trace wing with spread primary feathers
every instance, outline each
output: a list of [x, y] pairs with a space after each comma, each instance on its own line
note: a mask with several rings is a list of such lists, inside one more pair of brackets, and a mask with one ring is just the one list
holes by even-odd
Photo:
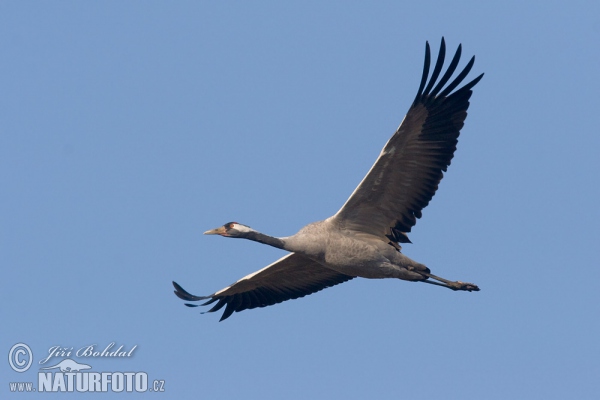
[[459, 134], [465, 120], [473, 87], [480, 81], [482, 74], [454, 92], [472, 68], [474, 61], [474, 56], [458, 76], [446, 86], [457, 67], [461, 53], [460, 45], [442, 78], [436, 83], [443, 67], [445, 55], [445, 43], [443, 37], [439, 54], [432, 74], [428, 81], [430, 62], [430, 48], [427, 42], [425, 61], [421, 83], [415, 99], [399, 128], [385, 146], [376, 162], [348, 200], [333, 218], [342, 228], [376, 236], [398, 248], [398, 243], [410, 242], [405, 233], [410, 231], [434, 195], [443, 176], [455, 152]]
[[303, 297], [321, 290], [350, 280], [355, 277], [339, 273], [327, 268], [316, 262], [302, 255], [295, 253], [291, 253], [262, 269], [246, 276], [233, 284], [209, 296], [195, 296], [184, 290], [181, 286], [174, 282], [175, 294], [183, 300], [192, 301], [209, 300], [202, 304], [185, 304], [191, 307], [216, 303], [208, 312], [214, 312], [226, 306], [225, 310], [220, 320], [228, 318], [232, 313], [254, 308], [270, 306], [284, 301]]

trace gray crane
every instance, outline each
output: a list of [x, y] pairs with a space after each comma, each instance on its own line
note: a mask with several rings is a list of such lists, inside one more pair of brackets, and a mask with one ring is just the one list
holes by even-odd
[[287, 300], [299, 298], [358, 277], [374, 279], [391, 278], [429, 283], [458, 291], [480, 291], [476, 284], [448, 280], [431, 274], [430, 269], [402, 254], [400, 243], [411, 243], [407, 235], [434, 195], [456, 149], [457, 139], [466, 118], [473, 87], [480, 81], [482, 74], [455, 91], [473, 67], [474, 56], [459, 74], [446, 86], [455, 71], [461, 56], [460, 44], [446, 71], [436, 84], [443, 67], [445, 56], [445, 41], [442, 37], [439, 53], [431, 76], [428, 80], [431, 59], [429, 43], [426, 42], [424, 69], [418, 92], [407, 114], [397, 130], [385, 146], [369, 172], [338, 212], [328, 219], [307, 225], [294, 235], [280, 238], [269, 236], [237, 222], [231, 222], [204, 234], [247, 239], [291, 252], [264, 268], [248, 275], [227, 287], [207, 296], [193, 296], [174, 281], [175, 295], [186, 301], [207, 301], [202, 304], [185, 304], [191, 307], [216, 303], [208, 312], [214, 312], [226, 306], [221, 321], [227, 318], [234, 312], [273, 305]]

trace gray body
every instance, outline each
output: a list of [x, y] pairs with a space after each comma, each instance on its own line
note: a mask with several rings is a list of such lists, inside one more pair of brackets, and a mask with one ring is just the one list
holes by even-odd
[[332, 217], [326, 220], [312, 223], [304, 227], [295, 235], [282, 239], [285, 243], [283, 248], [303, 255], [315, 261], [328, 268], [346, 275], [372, 279], [395, 278], [411, 281], [417, 281], [424, 280], [424, 276], [414, 271], [430, 272], [426, 266], [411, 259], [380, 239], [371, 235], [341, 229]]

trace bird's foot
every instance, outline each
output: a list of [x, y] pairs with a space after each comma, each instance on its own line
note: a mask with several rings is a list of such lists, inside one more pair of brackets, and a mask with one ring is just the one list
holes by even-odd
[[448, 287], [453, 290], [458, 291], [478, 291], [480, 290], [478, 286], [474, 284], [470, 283], [466, 283], [459, 281], [454, 281], [456, 282], [452, 282], [448, 283]]

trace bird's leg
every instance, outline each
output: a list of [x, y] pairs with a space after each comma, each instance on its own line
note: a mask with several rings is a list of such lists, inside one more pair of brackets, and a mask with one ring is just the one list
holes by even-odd
[[422, 281], [422, 282], [435, 285], [446, 287], [455, 291], [461, 290], [466, 291], [478, 291], [480, 290], [477, 285], [470, 283], [466, 283], [459, 281], [450, 281], [445, 279], [426, 272], [419, 271], [417, 272], [431, 279], [438, 281], [438, 282], [427, 280]]

